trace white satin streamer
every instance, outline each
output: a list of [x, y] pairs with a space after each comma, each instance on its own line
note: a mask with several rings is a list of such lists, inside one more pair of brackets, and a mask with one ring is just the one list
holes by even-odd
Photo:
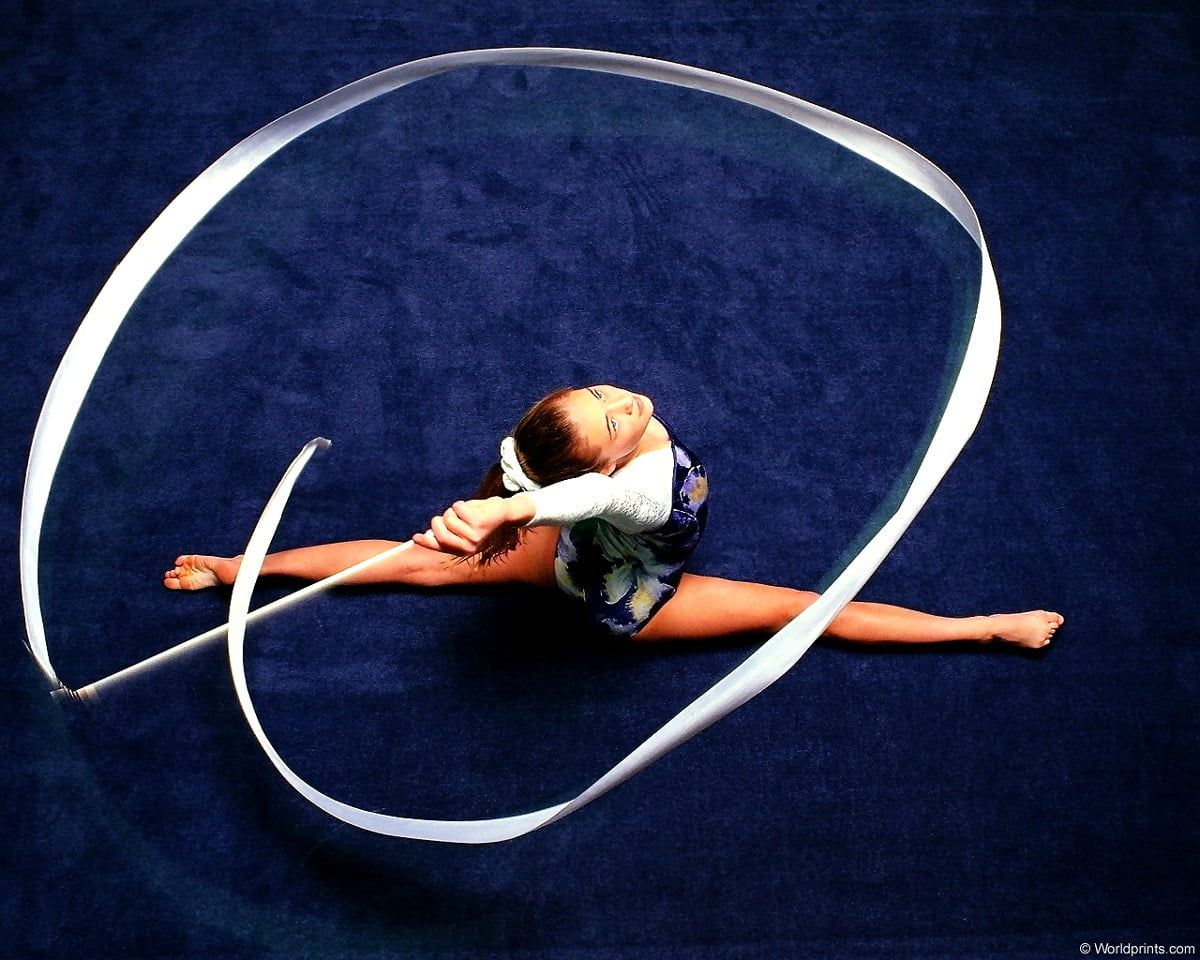
[[29, 649], [48, 679], [58, 684], [47, 652], [37, 584], [39, 541], [49, 490], [68, 435], [104, 353], [134, 300], [189, 231], [234, 187], [268, 157], [308, 130], [362, 103], [410, 83], [452, 70], [486, 65], [541, 66], [588, 70], [662, 82], [730, 98], [785, 117], [867, 158], [913, 186], [951, 212], [981, 252], [980, 292], [970, 337], [949, 398], [925, 454], [898, 508], [815, 602], [721, 680], [678, 713], [592, 785], [570, 801], [526, 814], [476, 821], [424, 820], [387, 815], [356, 808], [321, 793], [293, 772], [274, 749], [260, 726], [246, 685], [243, 652], [250, 594], [295, 480], [314, 452], [328, 442], [319, 438], [306, 445], [280, 481], [252, 535], [233, 590], [228, 628], [230, 663], [239, 703], [253, 732], [273, 765], [294, 789], [328, 814], [362, 829], [390, 836], [460, 843], [489, 843], [519, 837], [580, 809], [761, 692], [794, 665], [872, 575], [927, 500], [977, 426], [991, 386], [999, 348], [1000, 308], [996, 279], [977, 217], [965, 195], [939, 168], [907, 146], [868, 126], [771, 88], [687, 65], [606, 51], [535, 47], [474, 50], [443, 54], [392, 67], [337, 89], [263, 127], [219, 158], [169, 204], [121, 261], [85, 316], [54, 377], [34, 433], [22, 505], [20, 552], [22, 593]]

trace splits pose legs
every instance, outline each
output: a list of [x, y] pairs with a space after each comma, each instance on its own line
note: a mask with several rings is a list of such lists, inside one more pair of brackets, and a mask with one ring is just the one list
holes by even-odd
[[[776, 633], [818, 597], [814, 592], [772, 585], [684, 573], [675, 594], [632, 639], [646, 642], [708, 639], [746, 632]], [[857, 643], [932, 643], [952, 641], [1003, 642], [1027, 648], [1045, 647], [1064, 619], [1060, 614], [1043, 610], [967, 617], [942, 617], [887, 604], [853, 601], [827, 627], [824, 636]], [[345, 580], [347, 584], [401, 584], [426, 587], [519, 583], [555, 589], [554, 556], [559, 527], [539, 526], [526, 529], [517, 547], [488, 564], [480, 564], [473, 555], [458, 563], [455, 556], [414, 543], [412, 547]], [[285, 550], [267, 556], [261, 573], [317, 581], [398, 545], [399, 541], [377, 539], [349, 541]], [[163, 575], [166, 588], [192, 590], [234, 582], [241, 559], [182, 554]]]

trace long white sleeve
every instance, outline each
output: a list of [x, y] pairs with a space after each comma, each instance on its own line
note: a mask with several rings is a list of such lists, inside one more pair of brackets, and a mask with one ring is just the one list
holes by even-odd
[[589, 518], [601, 518], [627, 533], [648, 532], [663, 526], [669, 518], [672, 505], [674, 459], [671, 447], [667, 446], [638, 457], [612, 475], [590, 473], [546, 486], [526, 493], [535, 503], [535, 515], [525, 526], [552, 525], [568, 525]]

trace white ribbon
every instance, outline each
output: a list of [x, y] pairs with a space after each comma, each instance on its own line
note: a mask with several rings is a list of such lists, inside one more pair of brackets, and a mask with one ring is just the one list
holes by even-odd
[[981, 252], [980, 292], [970, 336], [957, 376], [928, 448], [896, 510], [816, 601], [726, 676], [688, 705], [592, 785], [570, 801], [521, 815], [472, 821], [410, 819], [362, 810], [321, 793], [289, 769], [262, 731], [246, 684], [243, 655], [250, 594], [296, 478], [323, 440], [307, 443], [281, 480], [252, 533], [232, 592], [228, 630], [229, 656], [237, 697], [253, 733], [273, 765], [294, 789], [322, 810], [358, 828], [390, 836], [461, 843], [486, 843], [514, 838], [546, 825], [589, 803], [764, 690], [792, 667], [868, 580], [918, 513], [975, 429], [989, 392], [997, 360], [1000, 330], [1000, 304], [995, 276], [978, 220], [967, 198], [952, 180], [920, 154], [873, 128], [771, 88], [693, 67], [620, 53], [562, 48], [500, 48], [449, 53], [402, 64], [354, 82], [289, 113], [252, 134], [212, 164], [163, 211], [121, 261], [84, 318], [53, 379], [34, 433], [23, 498], [20, 536], [21, 586], [29, 649], [48, 679], [57, 684], [46, 648], [37, 581], [39, 541], [50, 487], [69, 433], [101, 359], [133, 301], [185, 236], [221, 199], [262, 162], [304, 132], [364, 102], [415, 81], [456, 69], [486, 65], [521, 65], [571, 68], [637, 77], [716, 94], [773, 112], [844, 146], [909, 183], [951, 212]]

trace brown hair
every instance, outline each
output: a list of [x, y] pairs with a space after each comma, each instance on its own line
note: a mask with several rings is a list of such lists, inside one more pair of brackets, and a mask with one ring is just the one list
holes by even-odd
[[[577, 387], [561, 387], [547, 394], [530, 407], [511, 431], [520, 465], [530, 479], [543, 486], [600, 469], [602, 458], [600, 449], [591, 449], [566, 410], [565, 398]], [[496, 530], [482, 542], [475, 556], [481, 564], [489, 563], [518, 546], [524, 534], [521, 528], [506, 525]], [[488, 470], [473, 498], [510, 497], [516, 494], [504, 487], [501, 466], [498, 459]], [[468, 560], [471, 556], [459, 556], [457, 562]]]

